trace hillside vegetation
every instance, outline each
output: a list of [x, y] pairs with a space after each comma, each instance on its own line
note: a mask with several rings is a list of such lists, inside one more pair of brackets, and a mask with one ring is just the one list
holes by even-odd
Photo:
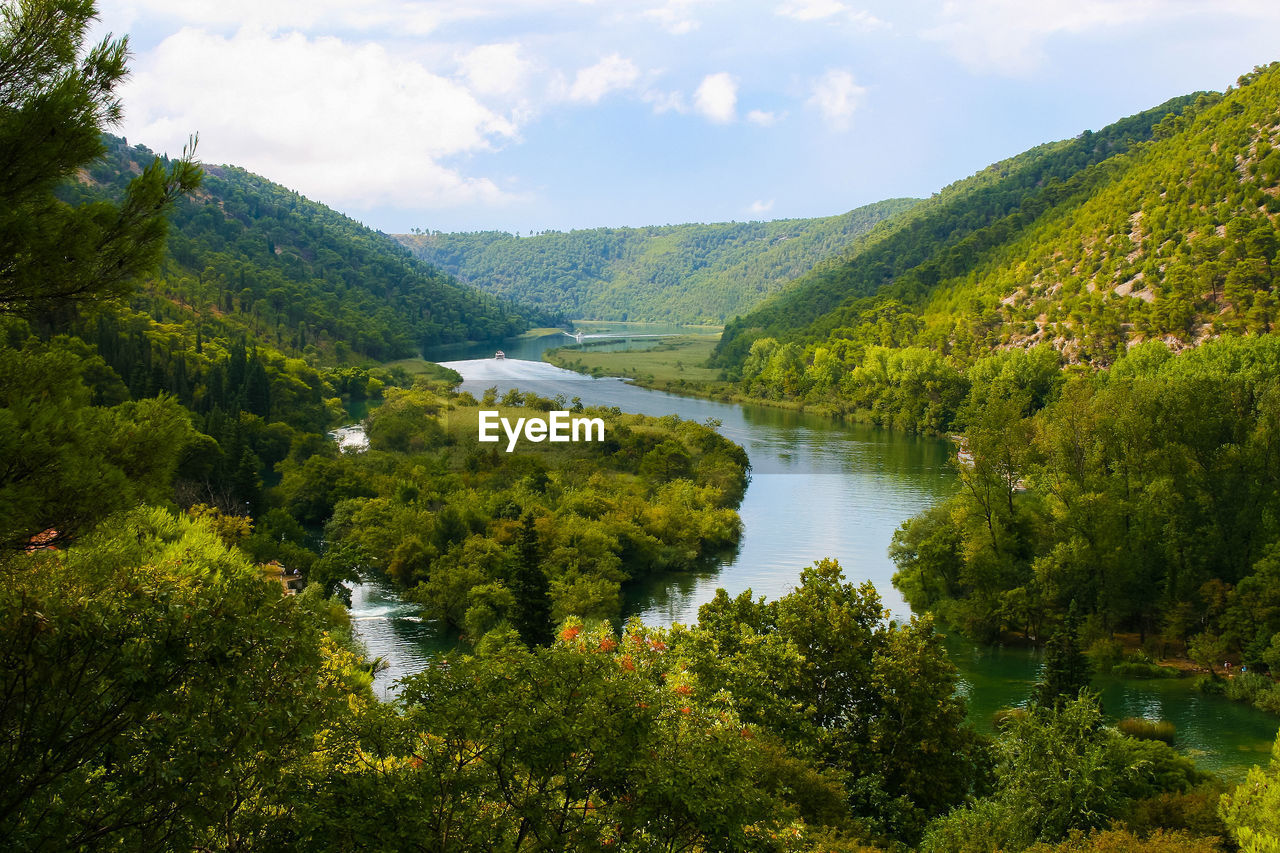
[[754, 312], [728, 325], [716, 356], [719, 364], [743, 367], [743, 382], [766, 394], [803, 395], [862, 368], [874, 347], [927, 349], [958, 369], [997, 349], [1050, 343], [1069, 362], [1107, 366], [1135, 341], [1161, 339], [1176, 350], [1223, 333], [1268, 333], [1277, 318], [1272, 269], [1276, 259], [1280, 169], [1280, 71], [1275, 66], [1246, 75], [1232, 91], [1180, 99], [1076, 139], [1038, 148], [990, 168], [916, 207], [891, 227], [876, 229], [850, 260], [814, 271]]
[[[412, 257], [399, 243], [295, 192], [234, 166], [206, 166], [202, 189], [175, 203], [164, 262], [133, 304], [158, 319], [192, 325], [212, 323], [286, 351], [309, 354], [333, 362], [359, 356], [380, 360], [404, 358], [438, 343], [499, 338], [524, 331], [529, 321], [517, 310]], [[156, 158], [148, 149], [107, 135], [105, 156], [79, 171], [79, 181], [62, 189], [61, 197], [74, 203], [119, 197], [130, 179]]]
[[740, 368], [742, 388], [751, 395], [821, 404], [902, 429], [959, 435], [961, 488], [954, 497], [904, 523], [894, 542], [895, 580], [909, 603], [986, 642], [1014, 632], [1039, 643], [1072, 612], [1081, 615], [1085, 638], [1104, 659], [1118, 632], [1137, 635], [1146, 656], [1123, 663], [1140, 668], [1154, 658], [1183, 653], [1207, 671], [1205, 690], [1227, 691], [1213, 673], [1227, 658], [1247, 665], [1253, 678], [1229, 694], [1280, 711], [1280, 687], [1260, 672], [1280, 673], [1280, 620], [1275, 607], [1280, 507], [1275, 453], [1280, 367], [1275, 270], [1280, 241], [1280, 64], [1245, 75], [1229, 92], [1181, 100], [1071, 141], [1035, 149], [955, 186], [871, 234], [850, 261], [826, 266], [727, 328], [717, 358]]
[[[571, 851], [801, 853], [1171, 850], [1276, 849], [1280, 758], [1231, 793], [1169, 745], [1106, 727], [1081, 654], [1076, 609], [1036, 624], [1053, 635], [1035, 691], [989, 738], [966, 723], [966, 692], [929, 616], [891, 621], [873, 586], [849, 582], [835, 560], [815, 562], [779, 600], [718, 592], [689, 627], [614, 626], [625, 578], [690, 567], [738, 536], [734, 506], [746, 487], [746, 454], [706, 424], [595, 410], [609, 425], [606, 441], [506, 455], [476, 441], [477, 400], [450, 390], [457, 373], [332, 365], [342, 327], [310, 327], [300, 356], [276, 305], [247, 283], [260, 270], [312, 311], [376, 292], [380, 240], [357, 230], [350, 241], [296, 243], [294, 211], [282, 217], [265, 264], [247, 264], [261, 233], [202, 194], [197, 218], [231, 242], [226, 252], [198, 242], [199, 258], [244, 260], [245, 288], [219, 291], [219, 267], [155, 278], [125, 307], [135, 279], [160, 265], [169, 210], [200, 187], [200, 167], [188, 158], [142, 170], [117, 203], [64, 204], [54, 190], [101, 154], [99, 132], [121, 114], [113, 90], [127, 71], [123, 38], [83, 50], [96, 16], [92, 0], [26, 0], [0, 8], [0, 15], [0, 373], [0, 840], [11, 851]], [[1052, 349], [1006, 352], [977, 399], [1007, 401], [970, 433], [976, 492], [989, 500], [965, 519], [966, 547], [948, 554], [952, 526], [922, 530], [912, 575], [977, 625], [985, 613], [968, 580], [1019, 580], [1037, 523], [1059, 525], [1068, 543], [1032, 568], [1089, 595], [1094, 544], [1107, 570], [1129, 555], [1151, 573], [1240, 567], [1266, 544], [1240, 538], [1251, 523], [1274, 533], [1280, 386], [1267, 380], [1280, 356], [1251, 340], [1216, 343], [1174, 358], [1156, 342], [1134, 349], [1116, 380], [1148, 384], [1132, 398], [1061, 381]], [[473, 639], [402, 680], [397, 699], [380, 703], [345, 606], [343, 583], [376, 569], [411, 587], [414, 599]], [[1044, 446], [1072, 476], [1038, 518], [1010, 491], [1029, 411], [1057, 397], [1063, 414], [1086, 419]], [[1160, 506], [1132, 547], [1167, 541], [1180, 563], [1111, 551], [1129, 523], [1088, 528], [1108, 502], [1141, 496]], [[324, 433], [349, 401], [381, 396], [364, 453], [342, 453]], [[1237, 628], [1266, 629], [1280, 608], [1239, 579]], [[493, 389], [480, 401], [517, 415], [579, 403]], [[393, 305], [409, 308], [434, 279], [406, 261], [406, 278], [382, 282]], [[1101, 615], [1123, 621], [1146, 613], [1146, 600]], [[1180, 545], [1217, 529], [1234, 547], [1215, 556], [1216, 540]], [[1204, 635], [1195, 648], [1220, 661], [1221, 637]], [[192, 269], [179, 240], [168, 270]], [[1098, 578], [1100, 589], [1149, 590]]]
[[761, 222], [673, 225], [643, 228], [607, 228], [543, 233], [525, 238], [504, 232], [424, 233], [397, 236], [420, 257], [489, 292], [574, 318], [701, 323], [720, 323], [752, 307], [825, 258], [839, 254], [878, 223], [912, 207], [914, 199], [894, 199], [868, 205], [838, 216]]
[[931, 294], [959, 276], [967, 275], [999, 248], [1031, 228], [1048, 210], [1086, 200], [1112, 173], [1099, 165], [1152, 138], [1155, 126], [1169, 113], [1180, 114], [1198, 100], [1188, 95], [1074, 139], [1041, 145], [949, 186], [899, 218], [877, 228], [851, 249], [848, 257], [818, 267], [759, 308], [727, 325], [717, 357], [720, 364], [742, 363], [753, 341], [766, 335], [785, 340], [852, 337], [849, 327], [876, 327], [876, 343], [902, 339], [918, 330], [917, 312]]

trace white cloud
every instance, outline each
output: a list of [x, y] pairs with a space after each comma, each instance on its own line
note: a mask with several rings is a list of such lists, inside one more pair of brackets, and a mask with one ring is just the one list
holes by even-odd
[[889, 23], [864, 10], [850, 11], [846, 19], [857, 29], [868, 32], [883, 29], [889, 27]]
[[676, 35], [685, 35], [699, 28], [700, 23], [692, 14], [691, 7], [701, 0], [668, 0], [663, 6], [652, 8], [642, 13], [644, 17], [655, 21], [670, 33]]
[[[941, 23], [923, 32], [923, 37], [944, 43], [951, 54], [973, 70], [1018, 76], [1034, 69], [1045, 60], [1045, 42], [1054, 35], [1089, 33], [1137, 24], [1158, 15], [1164, 17], [1192, 11], [1194, 3], [1153, 0], [1038, 0], [1032, 3], [1021, 0], [948, 0], [943, 7]], [[1251, 7], [1260, 4], [1243, 3]]]
[[829, 69], [823, 76], [814, 81], [807, 103], [820, 111], [830, 126], [839, 130], [847, 129], [856, 110], [860, 105], [866, 94], [866, 88], [857, 84], [855, 79], [849, 71], [841, 69]]
[[822, 20], [841, 13], [847, 10], [845, 4], [836, 0], [788, 0], [776, 9], [778, 15], [802, 21]]
[[757, 200], [747, 207], [746, 211], [750, 214], [755, 215], [762, 215], [769, 212], [774, 207], [774, 199], [766, 201], [762, 200]]
[[888, 27], [886, 22], [865, 10], [856, 10], [837, 0], [788, 0], [775, 9], [776, 14], [804, 22], [827, 20], [837, 16], [857, 29], [867, 31]]
[[640, 71], [632, 61], [615, 53], [608, 56], [594, 65], [579, 70], [567, 94], [570, 100], [594, 104], [611, 92], [632, 87], [640, 77]]
[[780, 120], [780, 116], [774, 112], [759, 110], [750, 110], [745, 116], [748, 122], [761, 126], [771, 126], [775, 124]]
[[694, 94], [694, 105], [696, 110], [713, 121], [723, 123], [732, 121], [735, 116], [737, 97], [737, 82], [730, 74], [723, 72], [706, 75]]
[[167, 20], [204, 28], [253, 28], [271, 31], [292, 30], [307, 32], [367, 32], [384, 31], [413, 36], [427, 35], [449, 21], [478, 17], [486, 12], [477, 4], [420, 3], [409, 0], [184, 0], [180, 4], [169, 0], [106, 0], [103, 4], [104, 18], [142, 17], [149, 20]]
[[643, 95], [643, 100], [652, 105], [655, 114], [670, 112], [685, 113], [688, 109], [683, 94], [677, 91], [665, 92], [650, 90]]
[[138, 61], [122, 95], [129, 106], [125, 128], [129, 136], [162, 150], [177, 151], [190, 132], [200, 132], [202, 160], [238, 164], [328, 204], [366, 206], [386, 203], [421, 207], [508, 200], [503, 191], [488, 178], [466, 176], [441, 162], [445, 158], [488, 150], [518, 134], [513, 122], [483, 105], [463, 86], [411, 62], [398, 60], [377, 44], [351, 44], [332, 37], [311, 38], [299, 33], [277, 35], [246, 29], [229, 38], [189, 28], [172, 35]]
[[479, 46], [469, 51], [459, 59], [459, 67], [474, 92], [483, 95], [510, 95], [523, 89], [532, 69], [531, 64], [522, 57], [520, 45], [516, 43], [500, 43]]

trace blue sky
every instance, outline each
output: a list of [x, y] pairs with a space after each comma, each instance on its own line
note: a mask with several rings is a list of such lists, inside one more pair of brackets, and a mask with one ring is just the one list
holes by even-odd
[[1043, 142], [1070, 137], [1190, 91], [1225, 88], [1253, 66], [1280, 59], [1280, 2], [1265, 0], [916, 0], [864, 3], [853, 0], [471, 0], [464, 2], [378, 0], [100, 0], [101, 32], [130, 33], [134, 72], [122, 91], [126, 116], [118, 132], [155, 150], [177, 153], [192, 132], [199, 132], [202, 161], [241, 165], [390, 233], [422, 229], [519, 231], [831, 215], [890, 196], [924, 196], [989, 164]]

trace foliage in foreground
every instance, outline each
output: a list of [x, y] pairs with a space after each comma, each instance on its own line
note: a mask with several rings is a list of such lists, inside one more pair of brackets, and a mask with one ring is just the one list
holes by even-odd
[[1233, 838], [1244, 853], [1275, 853], [1280, 850], [1280, 736], [1272, 749], [1272, 758], [1269, 771], [1254, 766], [1243, 783], [1230, 794], [1223, 796], [1220, 809], [1222, 818]]
[[1193, 763], [1163, 743], [1130, 739], [1103, 725], [1097, 702], [1088, 697], [1008, 717], [996, 743], [996, 790], [932, 824], [921, 847], [926, 851], [971, 851], [1022, 850], [1038, 842], [1056, 843], [1072, 832], [1106, 828], [1126, 815], [1136, 801], [1166, 793], [1185, 793], [1208, 778], [1196, 770]]
[[[1008, 724], [992, 748], [966, 727], [951, 665], [926, 621], [905, 626], [885, 623], [874, 590], [849, 586], [829, 561], [806, 571], [799, 589], [774, 603], [719, 597], [696, 626], [663, 630], [566, 620], [551, 646], [528, 648], [513, 631], [491, 636], [480, 655], [446, 655], [407, 682], [393, 704], [373, 700], [367, 669], [352, 651], [343, 611], [325, 600], [318, 585], [291, 599], [201, 521], [146, 508], [117, 517], [67, 550], [11, 555], [0, 564], [0, 648], [5, 664], [0, 682], [0, 830], [15, 849], [479, 850], [852, 850], [924, 839], [929, 850], [1020, 849], [1121, 820], [1135, 833], [1175, 831], [1221, 834], [1221, 825], [1202, 819], [1205, 776], [1164, 743], [1132, 740], [1102, 725], [1095, 705], [1086, 699], [1026, 715]], [[1270, 777], [1257, 772], [1224, 806], [1224, 819], [1242, 839], [1268, 830]]]
[[0, 833], [14, 849], [193, 849], [251, 843], [279, 804], [263, 797], [319, 746], [323, 728], [345, 707], [352, 690], [367, 690], [368, 680], [332, 629], [330, 610], [316, 594], [287, 598], [238, 552], [228, 551], [206, 527], [153, 508], [121, 515], [70, 550], [11, 555], [0, 564], [0, 793]]

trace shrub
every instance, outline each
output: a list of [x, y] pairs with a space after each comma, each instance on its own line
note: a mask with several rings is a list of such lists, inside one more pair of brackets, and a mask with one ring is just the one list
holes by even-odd
[[1143, 740], [1157, 740], [1172, 745], [1176, 731], [1176, 727], [1172, 722], [1161, 720], [1151, 720], [1139, 717], [1131, 717], [1120, 720], [1117, 727], [1121, 732], [1130, 737]]
[[1130, 660], [1116, 664], [1111, 670], [1112, 675], [1122, 678], [1147, 679], [1162, 678], [1175, 678], [1180, 676], [1181, 672], [1175, 667], [1162, 666], [1154, 663], [1134, 661]]
[[1280, 714], [1280, 684], [1274, 684], [1266, 689], [1261, 691], [1255, 695], [1253, 702], [1255, 706], [1262, 710], [1272, 713]]
[[1226, 681], [1224, 688], [1226, 697], [1235, 701], [1254, 702], [1257, 696], [1271, 688], [1273, 684], [1271, 679], [1257, 673], [1250, 672], [1240, 674]]
[[1026, 717], [1028, 713], [1027, 709], [1020, 707], [1007, 707], [996, 710], [992, 716], [992, 724], [995, 729], [1000, 730], [1013, 721], [1022, 719]]
[[1221, 783], [1216, 780], [1204, 782], [1189, 790], [1181, 792], [1166, 792], [1135, 801], [1125, 818], [1127, 829], [1144, 836], [1155, 830], [1179, 830], [1203, 837], [1224, 837], [1227, 831], [1218, 814], [1218, 805], [1222, 792]]
[[1117, 641], [1111, 638], [1102, 638], [1093, 642], [1086, 652], [1096, 672], [1100, 674], [1110, 672], [1115, 665], [1120, 662], [1123, 652], [1123, 646]]
[[1055, 845], [1041, 842], [1029, 848], [1027, 853], [1212, 853], [1218, 849], [1215, 837], [1196, 837], [1184, 832], [1166, 832], [1158, 830], [1146, 839], [1119, 827], [1106, 830], [1096, 830], [1088, 834], [1075, 831], [1065, 840]]
[[1222, 695], [1225, 691], [1225, 687], [1221, 679], [1211, 675], [1202, 675], [1197, 677], [1193, 685], [1196, 690], [1206, 695]]

